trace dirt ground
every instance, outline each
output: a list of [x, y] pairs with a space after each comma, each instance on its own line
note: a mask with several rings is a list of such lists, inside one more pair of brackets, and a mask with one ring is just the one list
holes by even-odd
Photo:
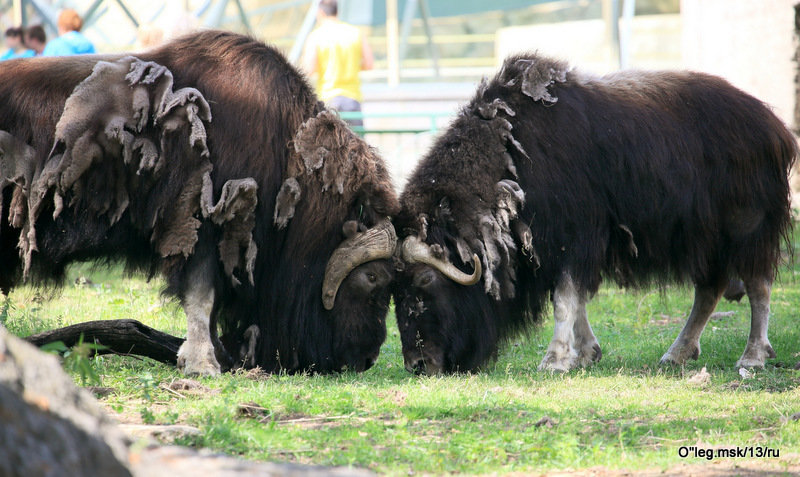
[[573, 471], [556, 472], [543, 474], [552, 477], [625, 477], [629, 476], [646, 477], [717, 477], [740, 476], [745, 477], [768, 476], [795, 476], [800, 475], [800, 454], [792, 454], [775, 459], [722, 459], [700, 464], [681, 464], [665, 470], [657, 469], [638, 471], [612, 470], [598, 467]]

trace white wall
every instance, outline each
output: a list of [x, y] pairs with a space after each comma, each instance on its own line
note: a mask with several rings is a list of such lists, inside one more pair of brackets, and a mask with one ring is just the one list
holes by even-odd
[[[606, 22], [601, 19], [594, 19], [502, 28], [497, 31], [495, 45], [496, 58], [499, 66], [505, 58], [511, 54], [529, 51], [536, 51], [566, 60], [572, 65], [582, 70], [597, 73], [606, 73], [618, 69], [618, 62], [609, 45]], [[630, 55], [630, 64], [631, 68], [654, 69], [673, 69], [682, 67], [681, 42], [682, 20], [679, 14], [635, 16], [631, 28]]]
[[771, 105], [779, 116], [790, 126], [794, 126], [795, 88], [796, 65], [793, 60], [795, 53], [794, 24], [794, 5], [798, 0], [682, 0], [681, 7], [683, 22], [683, 55], [686, 68], [707, 72], [725, 77], [735, 85]]

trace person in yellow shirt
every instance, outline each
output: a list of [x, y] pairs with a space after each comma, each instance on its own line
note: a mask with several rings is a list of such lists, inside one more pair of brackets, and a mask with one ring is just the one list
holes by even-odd
[[[336, 0], [321, 0], [317, 14], [317, 26], [308, 37], [304, 54], [303, 67], [309, 75], [317, 73], [317, 93], [328, 106], [339, 111], [361, 111], [362, 94], [359, 72], [373, 68], [373, 54], [367, 42], [357, 27], [338, 20], [338, 6]], [[354, 125], [362, 125], [362, 121], [347, 121]]]

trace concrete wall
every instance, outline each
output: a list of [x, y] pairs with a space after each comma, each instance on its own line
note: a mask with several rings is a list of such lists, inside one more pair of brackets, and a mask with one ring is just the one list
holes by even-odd
[[[702, 71], [724, 77], [733, 84], [769, 104], [784, 122], [796, 131], [800, 126], [795, 118], [797, 88], [796, 79], [797, 73], [794, 5], [800, 0], [681, 0], [680, 15], [667, 14], [635, 17], [632, 27], [630, 67], [650, 69], [677, 68]], [[601, 19], [506, 28], [497, 31], [496, 51], [499, 62], [509, 54], [529, 50], [537, 50], [563, 58], [582, 69], [601, 73], [616, 70], [616, 62], [607, 43], [605, 25]], [[794, 208], [800, 211], [800, 174], [796, 166], [792, 179], [794, 194]]]
[[[768, 103], [785, 123], [795, 130], [800, 126], [795, 118], [797, 65], [795, 61], [796, 50], [794, 6], [799, 0], [682, 0], [681, 7], [683, 22], [683, 50], [685, 67], [722, 76], [738, 87]], [[800, 217], [800, 165], [796, 164], [791, 179], [793, 194], [792, 202], [796, 215]]]
[[[655, 69], [684, 68], [707, 72], [725, 77], [735, 85], [769, 103], [786, 123], [794, 128], [795, 88], [795, 71], [794, 4], [800, 0], [681, 0], [681, 14], [635, 16], [632, 26], [630, 66], [634, 68]], [[615, 70], [617, 65], [607, 42], [606, 27], [602, 19], [503, 28], [497, 31], [496, 56], [499, 62], [511, 53], [529, 50], [537, 50], [563, 58], [582, 69], [600, 73]]]
[[735, 85], [752, 94], [771, 105], [779, 116], [791, 127], [798, 127], [794, 122], [796, 65], [793, 60], [796, 47], [794, 35], [795, 16], [793, 6], [799, 0], [681, 0], [681, 11], [683, 22], [683, 48], [684, 64], [686, 68], [707, 72], [725, 77]]
[[[597, 73], [606, 73], [618, 69], [618, 62], [610, 47], [605, 21], [601, 19], [593, 19], [503, 28], [497, 31], [495, 48], [498, 67], [506, 57], [514, 53], [536, 51], [566, 60], [582, 70]], [[635, 16], [631, 26], [630, 59], [631, 68], [656, 69], [673, 69], [682, 67], [681, 41], [682, 23], [681, 15], [675, 14]]]

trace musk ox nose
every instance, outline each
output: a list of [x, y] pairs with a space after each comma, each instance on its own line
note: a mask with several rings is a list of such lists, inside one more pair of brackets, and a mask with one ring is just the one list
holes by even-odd
[[424, 358], [420, 357], [412, 360], [405, 360], [405, 367], [407, 371], [411, 373], [416, 375], [425, 374], [426, 370]]
[[343, 372], [348, 371], [352, 371], [360, 373], [369, 369], [375, 364], [377, 357], [368, 357], [364, 359], [360, 358], [355, 358], [347, 360], [346, 363], [341, 366], [340, 371]]
[[416, 375], [435, 375], [444, 373], [444, 368], [439, 360], [428, 357], [417, 357], [419, 358], [407, 359], [405, 361], [405, 366], [406, 370]]

